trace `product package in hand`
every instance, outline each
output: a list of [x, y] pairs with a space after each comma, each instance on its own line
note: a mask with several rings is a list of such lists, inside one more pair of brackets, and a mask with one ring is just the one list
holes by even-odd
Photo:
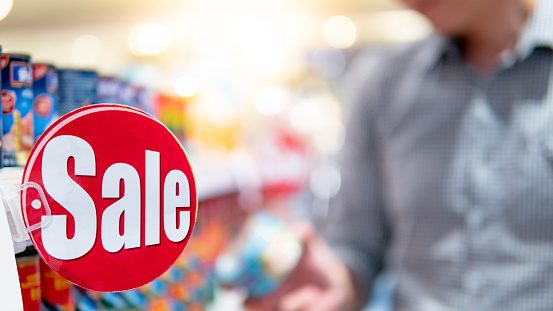
[[261, 297], [272, 293], [277, 289], [297, 266], [302, 256], [303, 248], [301, 240], [287, 225], [284, 221], [266, 212], [257, 212], [246, 220], [244, 229], [235, 241], [218, 258], [215, 265], [215, 277], [222, 286], [246, 291], [248, 297]]

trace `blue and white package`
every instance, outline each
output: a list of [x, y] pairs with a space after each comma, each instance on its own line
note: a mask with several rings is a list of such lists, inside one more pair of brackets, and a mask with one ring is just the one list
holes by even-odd
[[32, 110], [33, 102], [33, 77], [32, 66], [30, 63], [30, 56], [21, 54], [2, 54], [1, 60], [2, 74], [2, 120], [3, 148], [4, 156], [3, 163], [5, 167], [9, 167], [19, 165], [25, 165], [26, 161], [34, 143], [33, 116]]
[[154, 110], [154, 102], [155, 92], [147, 88], [143, 87], [139, 87], [137, 91], [136, 98], [136, 108], [137, 108], [151, 115], [154, 115], [155, 111]]
[[34, 126], [34, 136], [35, 142], [49, 126], [59, 117], [57, 109], [58, 109], [58, 85], [59, 85], [57, 72], [54, 66], [47, 64], [33, 64], [33, 75], [34, 79], [33, 86], [34, 100], [33, 104]]
[[119, 95], [119, 89], [122, 81], [115, 77], [101, 76], [97, 80], [97, 103], [102, 104], [120, 104]]
[[124, 105], [132, 107], [136, 107], [136, 97], [138, 89], [137, 87], [129, 83], [122, 81], [120, 82], [118, 95], [119, 103], [122, 105]]
[[65, 69], [58, 69], [59, 86], [58, 93], [59, 97], [58, 106], [59, 115], [62, 116], [74, 110], [84, 106], [97, 103], [97, 72], [89, 70]]

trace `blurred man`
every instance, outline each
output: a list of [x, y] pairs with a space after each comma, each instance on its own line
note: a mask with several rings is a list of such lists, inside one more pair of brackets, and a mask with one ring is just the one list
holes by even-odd
[[[384, 267], [392, 272], [397, 281], [394, 296], [394, 310], [553, 310], [553, 94], [551, 77], [553, 73], [553, 0], [403, 0], [407, 5], [425, 15], [438, 31], [425, 40], [382, 60], [363, 83], [351, 110], [346, 142], [343, 152], [341, 203], [331, 210], [326, 242], [308, 230], [304, 235], [312, 269], [299, 269], [284, 288], [266, 299], [248, 301], [246, 305], [253, 310], [290, 310], [337, 311], [358, 310], [367, 299], [376, 276]], [[306, 274], [320, 282], [304, 282]]]

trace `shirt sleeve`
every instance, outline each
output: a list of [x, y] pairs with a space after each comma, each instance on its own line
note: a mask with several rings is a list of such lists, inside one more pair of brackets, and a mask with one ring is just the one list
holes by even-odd
[[341, 188], [339, 193], [329, 209], [327, 224], [323, 231], [323, 235], [335, 253], [342, 259], [361, 286], [364, 294], [368, 296], [372, 287], [372, 283], [382, 268], [389, 235], [388, 224], [385, 215], [382, 193], [382, 181], [379, 162], [379, 148], [378, 135], [376, 129], [377, 117], [381, 99], [381, 82], [379, 70], [374, 68], [352, 98], [347, 125], [346, 137], [341, 156]]

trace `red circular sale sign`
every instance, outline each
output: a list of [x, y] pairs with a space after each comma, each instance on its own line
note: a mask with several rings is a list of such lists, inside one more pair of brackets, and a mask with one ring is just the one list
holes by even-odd
[[76, 110], [62, 117], [43, 134], [32, 151], [24, 171], [23, 183], [34, 182], [42, 188], [51, 211], [51, 217], [47, 216], [39, 201], [39, 191], [28, 189], [22, 192], [21, 203], [27, 227], [43, 222], [47, 225], [30, 233], [32, 241], [44, 261], [56, 272], [68, 280], [80, 286], [97, 291], [120, 291], [139, 287], [157, 278], [173, 264], [185, 248], [194, 226], [197, 209], [197, 197], [194, 177], [188, 159], [182, 146], [166, 127], [148, 114], [132, 108], [116, 105], [93, 105]]

